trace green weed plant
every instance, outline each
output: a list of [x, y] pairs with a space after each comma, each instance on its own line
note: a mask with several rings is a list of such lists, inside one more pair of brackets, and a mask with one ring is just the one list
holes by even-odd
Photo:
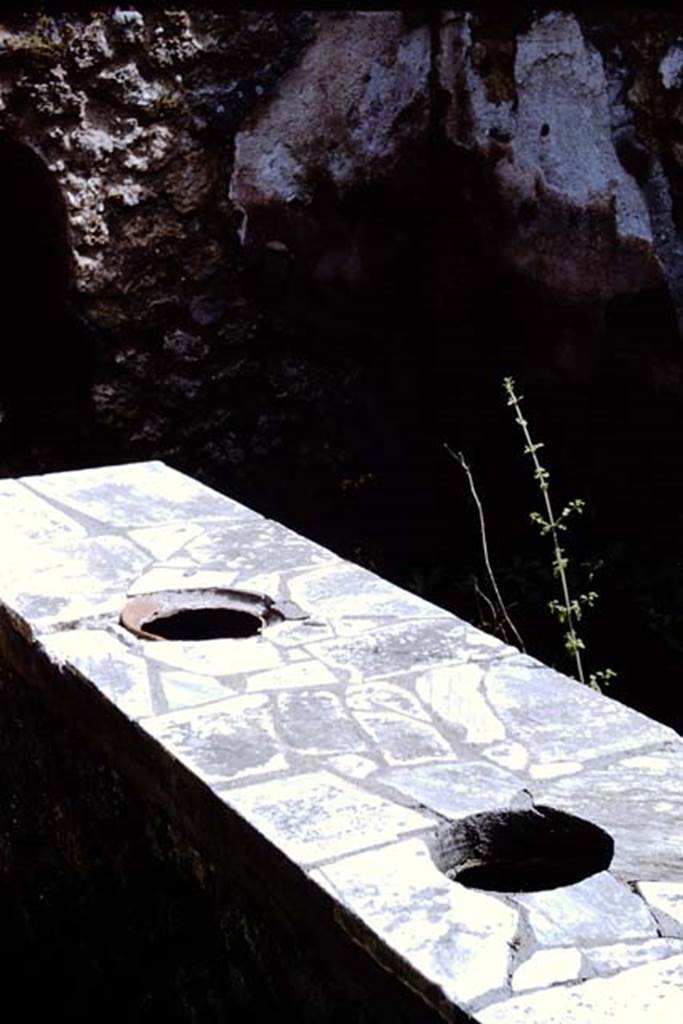
[[529, 518], [538, 528], [540, 535], [549, 537], [552, 549], [552, 571], [559, 584], [560, 599], [552, 599], [548, 604], [549, 610], [563, 629], [564, 647], [574, 662], [577, 679], [600, 693], [606, 688], [617, 674], [609, 668], [592, 672], [586, 677], [583, 661], [584, 643], [577, 631], [577, 626], [583, 616], [585, 608], [592, 608], [598, 598], [597, 591], [590, 590], [575, 597], [570, 593], [567, 571], [570, 563], [566, 550], [560, 542], [560, 536], [568, 529], [568, 520], [574, 515], [582, 514], [585, 508], [585, 502], [578, 498], [569, 501], [557, 516], [554, 512], [550, 495], [550, 474], [540, 461], [538, 453], [544, 446], [542, 442], [536, 442], [532, 438], [528, 422], [521, 409], [523, 397], [516, 394], [514, 378], [505, 377], [503, 384], [507, 397], [507, 404], [514, 409], [515, 419], [524, 436], [524, 452], [532, 461], [534, 478], [538, 484], [543, 504], [542, 511], [532, 511]]

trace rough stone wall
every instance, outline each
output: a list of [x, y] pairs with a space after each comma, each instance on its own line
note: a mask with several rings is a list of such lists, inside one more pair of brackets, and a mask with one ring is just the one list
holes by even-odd
[[116, 7], [112, 12], [78, 16], [23, 18], [3, 26], [1, 59], [2, 127], [40, 152], [62, 188], [68, 210], [76, 290], [87, 298], [86, 310], [105, 326], [157, 324], [159, 302], [175, 300], [177, 309], [195, 299], [194, 322], [200, 327], [217, 321], [216, 311], [201, 307], [201, 285], [218, 273], [225, 281], [232, 226], [225, 185], [230, 163], [230, 133], [253, 103], [272, 87], [307, 38], [311, 17], [253, 13], [223, 16], [206, 11], [144, 12]]
[[[680, 18], [659, 13], [612, 11], [610, 17], [552, 10], [533, 19], [527, 4], [514, 16], [460, 9], [428, 17], [395, 12], [334, 14], [241, 12], [222, 15], [209, 8], [152, 12], [120, 7], [88, 15], [26, 16], [6, 19], [0, 33], [0, 129], [38, 152], [56, 178], [67, 206], [74, 288], [80, 309], [104, 335], [104, 363], [92, 388], [96, 415], [132, 448], [174, 451], [173, 411], [210, 410], [212, 440], [198, 423], [195, 450], [224, 469], [249, 457], [244, 433], [234, 434], [225, 408], [239, 386], [258, 388], [251, 356], [257, 354], [264, 307], [248, 301], [240, 239], [281, 276], [292, 261], [303, 280], [368, 293], [384, 284], [382, 265], [402, 228], [428, 252], [440, 294], [460, 294], [466, 245], [478, 280], [512, 274], [526, 303], [529, 289], [551, 305], [572, 306], [597, 338], [608, 301], [660, 287], [683, 317], [679, 227], [683, 185]], [[653, 373], [660, 385], [679, 387], [681, 374], [671, 361], [654, 355]], [[412, 223], [420, 207], [430, 230], [435, 206], [443, 229], [432, 239], [416, 238]], [[384, 226], [345, 208], [380, 196]], [[554, 358], [568, 367], [576, 341], [559, 341]], [[405, 209], [406, 225], [385, 224]], [[437, 313], [458, 313], [434, 298]], [[186, 422], [183, 443], [192, 447], [192, 428]]]
[[[290, 249], [294, 260], [309, 260], [311, 277], [369, 281], [370, 246], [352, 234], [342, 254], [334, 247], [319, 192], [324, 181], [342, 204], [345, 197], [372, 186], [401, 191], [405, 205], [435, 203], [447, 214], [442, 229], [457, 238], [464, 232], [447, 193], [465, 186], [471, 194], [457, 196], [466, 215], [481, 214], [476, 240], [488, 258], [479, 275], [510, 274], [524, 287], [560, 305], [591, 308], [600, 315], [611, 298], [667, 287], [680, 319], [679, 301], [681, 253], [675, 216], [681, 181], [681, 145], [675, 141], [683, 119], [678, 83], [683, 59], [677, 35], [682, 20], [617, 17], [615, 28], [582, 22], [581, 15], [565, 9], [508, 18], [502, 27], [489, 15], [462, 9], [438, 14], [412, 26], [396, 11], [321, 17], [317, 38], [274, 95], [253, 113], [238, 134], [230, 197], [245, 213], [241, 236], [248, 245], [280, 244]], [[453, 252], [443, 248], [434, 255], [445, 292], [450, 281], [457, 289], [460, 268]], [[642, 43], [626, 51], [631, 34]], [[437, 174], [441, 193], [430, 197]]]
[[[73, 289], [80, 311], [101, 334], [101, 361], [92, 388], [95, 414], [132, 453], [137, 445], [172, 448], [178, 417], [185, 421], [184, 438], [202, 427], [201, 404], [212, 384], [220, 392], [219, 374], [231, 358], [211, 362], [212, 354], [242, 341], [251, 323], [242, 313], [243, 290], [239, 282], [238, 219], [227, 198], [233, 133], [245, 112], [274, 85], [309, 36], [314, 18], [304, 13], [250, 12], [221, 14], [206, 10], [139, 11], [125, 6], [87, 15], [21, 16], [5, 21], [0, 34], [0, 127], [11, 138], [31, 147], [46, 162], [64, 196], [69, 227]], [[220, 423], [220, 396], [215, 394], [213, 429]], [[69, 338], [64, 339], [63, 359], [70, 361]]]

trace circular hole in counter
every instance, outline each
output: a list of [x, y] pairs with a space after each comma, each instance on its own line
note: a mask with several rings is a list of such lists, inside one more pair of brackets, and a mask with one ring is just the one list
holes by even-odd
[[248, 612], [224, 608], [192, 608], [154, 617], [142, 623], [142, 629], [166, 640], [198, 641], [202, 640], [228, 638], [244, 638], [256, 635], [261, 632], [263, 622], [259, 617]]
[[529, 892], [549, 890], [576, 883], [609, 867], [614, 853], [614, 843], [609, 834], [593, 823], [550, 807], [540, 805], [524, 811], [515, 810], [475, 814], [439, 829], [431, 843], [431, 853], [437, 867], [449, 878], [470, 888], [502, 892]]

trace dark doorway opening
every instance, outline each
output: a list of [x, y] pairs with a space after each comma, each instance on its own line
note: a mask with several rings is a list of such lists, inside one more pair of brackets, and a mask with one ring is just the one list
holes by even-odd
[[57, 182], [40, 156], [32, 148], [0, 132], [0, 300], [3, 317], [0, 383], [0, 461], [3, 472], [27, 471], [27, 461], [38, 469], [46, 465], [39, 452], [48, 453], [47, 464], [57, 468], [67, 453], [79, 448], [78, 438], [87, 437], [91, 429], [90, 404], [90, 384], [93, 374], [93, 333], [76, 309], [71, 292], [71, 257], [65, 204]]

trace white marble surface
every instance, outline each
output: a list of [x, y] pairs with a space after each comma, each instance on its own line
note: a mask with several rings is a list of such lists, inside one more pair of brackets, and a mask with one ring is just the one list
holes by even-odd
[[[157, 461], [1, 482], [0, 601], [22, 618], [56, 664], [72, 667], [212, 788], [215, 793], [337, 900], [340, 923], [350, 915], [400, 959], [424, 980], [426, 999], [434, 987], [481, 1024], [623, 1023], [634, 1009], [660, 1024], [679, 1024], [683, 928], [682, 742], [672, 731], [562, 676], [474, 627]], [[611, 870], [546, 892], [500, 893], [464, 888], [437, 869], [429, 851], [436, 829], [470, 815], [506, 811], [524, 790], [534, 800], [596, 822], [616, 840]], [[129, 595], [199, 587], [240, 587], [299, 604], [307, 618], [267, 627], [260, 636], [194, 641], [143, 641], [121, 627], [117, 618]]]

